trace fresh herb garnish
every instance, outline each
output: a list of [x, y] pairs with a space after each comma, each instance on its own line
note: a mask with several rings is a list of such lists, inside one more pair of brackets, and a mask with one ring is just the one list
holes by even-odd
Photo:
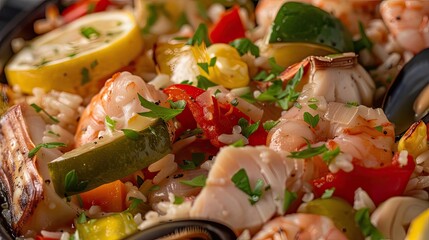
[[150, 187], [149, 191], [148, 189], [149, 192], [156, 191], [160, 189], [160, 186], [158, 185], [152, 185], [154, 186]]
[[171, 101], [173, 100], [168, 100], [168, 101], [170, 105], [171, 109], [184, 109], [186, 106], [186, 101], [184, 100], [179, 100], [175, 102]]
[[97, 60], [94, 60], [92, 63], [91, 61], [90, 68], [93, 69], [98, 65], [98, 61]]
[[235, 98], [229, 103], [233, 106], [237, 106], [239, 103], [238, 99], [236, 98]]
[[121, 130], [127, 138], [134, 140], [138, 140], [139, 138], [139, 133], [137, 131], [130, 129], [121, 129]]
[[380, 240], [385, 239], [381, 232], [371, 223], [370, 218], [369, 209], [367, 208], [362, 208], [357, 211], [355, 215], [355, 221], [361, 230], [365, 238], [366, 237], [370, 237], [371, 240]]
[[371, 50], [373, 46], [373, 44], [371, 40], [368, 37], [365, 32], [364, 26], [363, 26], [362, 22], [359, 21], [359, 30], [361, 38], [358, 40], [353, 42], [354, 44], [354, 49], [356, 53], [358, 53], [362, 50], [366, 48], [366, 49]]
[[280, 121], [276, 120], [278, 121], [271, 120], [267, 120], [267, 121], [263, 123], [263, 128], [267, 131], [269, 131], [277, 125]]
[[373, 128], [379, 132], [382, 132], [383, 130], [383, 126], [380, 125]]
[[180, 82], [180, 84], [184, 84], [191, 85], [193, 84], [193, 82], [189, 80], [182, 80], [184, 81]]
[[176, 25], [179, 29], [183, 26], [187, 24], [189, 24], [189, 22], [187, 16], [185, 12], [183, 12], [180, 16], [176, 23]]
[[307, 148], [301, 151], [299, 151], [291, 152], [291, 153], [288, 157], [300, 159], [304, 159], [316, 156], [330, 150], [324, 145], [322, 145], [318, 147], [310, 147], [312, 146], [308, 144]]
[[214, 67], [217, 61], [217, 57], [212, 57], [210, 60], [209, 65], [210, 67]]
[[282, 73], [285, 69], [285, 68], [277, 64], [274, 57], [272, 57], [268, 59], [268, 62], [271, 68], [271, 73], [275, 74], [277, 76]]
[[204, 187], [205, 185], [206, 179], [207, 179], [206, 175], [200, 175], [190, 180], [181, 180], [180, 183], [190, 186], [195, 187]]
[[360, 105], [356, 102], [347, 102], [346, 105], [348, 107], [355, 107]]
[[128, 211], [133, 211], [138, 208], [138, 206], [144, 202], [142, 199], [137, 198], [133, 197], [129, 197], [129, 199], [127, 200], [131, 201], [130, 205], [127, 210]]
[[244, 99], [245, 100], [250, 103], [252, 103], [256, 102], [256, 100], [251, 92], [247, 92], [249, 93], [246, 93], [240, 96], [240, 98]]
[[95, 28], [91, 27], [82, 27], [80, 30], [81, 33], [85, 38], [90, 39], [98, 38], [101, 35]]
[[248, 124], [250, 123], [244, 118], [240, 118], [238, 122], [238, 124], [241, 128], [241, 134], [247, 138], [257, 130], [259, 126], [259, 121], [252, 124]]
[[78, 223], [81, 224], [85, 223], [87, 220], [87, 218], [84, 212], [82, 212], [79, 216], [77, 220]]
[[314, 116], [312, 115], [308, 112], [304, 112], [304, 121], [309, 124], [312, 128], [315, 128], [317, 125], [320, 119], [318, 114]]
[[205, 71], [208, 75], [209, 73], [209, 64], [206, 62], [202, 62], [204, 63], [197, 63], [198, 66]]
[[249, 178], [245, 169], [241, 168], [240, 170], [235, 173], [231, 179], [231, 180], [237, 188], [245, 193], [250, 197], [248, 199], [252, 206], [253, 205], [261, 199], [263, 193], [264, 185], [264, 181], [261, 179], [257, 179], [254, 189], [252, 190], [250, 184]]
[[195, 152], [197, 153], [192, 153], [191, 158], [191, 160], [185, 160], [184, 159], [183, 164], [179, 164], [179, 167], [184, 170], [192, 170], [197, 168], [205, 159], [205, 154], [201, 152]]
[[297, 199], [297, 193], [295, 192], [291, 192], [286, 189], [285, 190], [284, 194], [283, 211], [285, 212], [287, 211], [292, 203], [293, 202]]
[[51, 134], [55, 136], [60, 137], [60, 134], [56, 133], [51, 130], [50, 129], [47, 133]]
[[[253, 79], [257, 81], [262, 81], [266, 79], [267, 79], [268, 75], [268, 73], [264, 70], [263, 70], [257, 74]], [[273, 76], [275, 77], [274, 74]], [[270, 80], [272, 80], [271, 78]]]
[[324, 193], [322, 194], [321, 198], [323, 199], [327, 199], [332, 197], [334, 192], [335, 192], [335, 187], [333, 187], [329, 189], [326, 189]]
[[42, 112], [47, 115], [47, 117], [53, 121], [53, 122], [58, 123], [59, 123], [59, 120], [51, 115], [45, 110], [41, 107], [34, 103], [30, 104], [30, 106], [34, 108], [37, 113]]
[[240, 139], [235, 142], [229, 145], [229, 146], [236, 147], [244, 147], [245, 145], [244, 140], [242, 139]]
[[174, 199], [173, 204], [178, 205], [182, 204], [184, 201], [184, 197], [178, 196], [174, 196]]
[[210, 46], [211, 44], [211, 43], [208, 36], [208, 30], [206, 25], [202, 23], [201, 23], [196, 30], [193, 36], [193, 37], [188, 40], [187, 45], [193, 45], [197, 44], [197, 46], [199, 46], [204, 42], [206, 46]]
[[189, 137], [199, 135], [203, 133], [203, 130], [200, 128], [196, 128], [191, 130], [189, 129], [187, 130], [180, 135], [180, 139], [184, 139]]
[[266, 91], [261, 93], [257, 98], [257, 100], [262, 101], [277, 102], [281, 108], [285, 110], [289, 109], [289, 103], [296, 101], [300, 94], [294, 90], [299, 83], [303, 75], [303, 68], [301, 67], [291, 80], [288, 82], [285, 90], [283, 90], [283, 81], [279, 80], [273, 81], [270, 87]]
[[145, 99], [139, 94], [138, 93], [138, 97], [142, 106], [151, 111], [147, 112], [144, 112], [138, 113], [139, 115], [152, 118], [160, 118], [164, 120], [165, 121], [167, 121], [173, 118], [179, 114], [184, 110], [184, 108], [180, 109], [173, 109], [162, 107]]
[[309, 104], [308, 107], [310, 107], [312, 109], [317, 110], [318, 109], [318, 105], [313, 103], [314, 104]]
[[115, 128], [117, 121], [116, 121], [112, 119], [107, 115], [106, 114], [105, 121], [105, 125], [112, 131], [116, 130], [115, 129]]
[[90, 82], [90, 79], [89, 72], [88, 68], [84, 67], [81, 70], [81, 85], [84, 85]]
[[318, 99], [313, 97], [309, 99], [308, 102], [313, 103], [317, 103], [318, 101]]
[[214, 96], [217, 97], [217, 93], [218, 94], [222, 92], [218, 89], [216, 89], [215, 93], [214, 91]]
[[67, 193], [79, 192], [85, 190], [88, 184], [88, 181], [79, 181], [78, 175], [77, 174], [75, 170], [73, 169], [67, 173], [65, 177], [64, 184], [66, 194], [67, 196]]
[[146, 34], [150, 33], [150, 29], [153, 27], [156, 22], [158, 18], [157, 6], [154, 4], [147, 4], [148, 16], [147, 18], [145, 27], [142, 30], [143, 33]]
[[340, 148], [337, 146], [335, 149], [331, 150], [329, 150], [323, 153], [322, 156], [322, 160], [328, 165], [330, 164], [335, 157], [339, 155], [340, 151]]
[[205, 77], [201, 75], [199, 75], [196, 77], [198, 81], [197, 86], [199, 88], [206, 90], [210, 87], [212, 87], [218, 85], [214, 83]]
[[259, 47], [255, 45], [252, 41], [246, 38], [239, 38], [241, 39], [237, 39], [230, 43], [230, 45], [237, 49], [238, 53], [239, 51], [240, 56], [242, 56], [247, 53], [250, 52], [253, 56], [258, 57], [259, 57], [260, 52]]
[[34, 157], [41, 148], [45, 148], [50, 149], [61, 147], [65, 147], [68, 146], [64, 143], [60, 142], [51, 142], [47, 143], [43, 143], [36, 145], [33, 149], [29, 151], [28, 156], [30, 158]]

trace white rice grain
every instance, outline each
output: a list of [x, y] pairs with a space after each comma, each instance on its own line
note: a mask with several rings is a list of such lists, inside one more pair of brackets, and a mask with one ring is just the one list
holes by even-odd
[[368, 208], [370, 211], [371, 212], [375, 210], [375, 205], [374, 203], [368, 194], [361, 188], [359, 188], [355, 190], [354, 201], [353, 208], [357, 210], [364, 208]]
[[166, 156], [156, 162], [149, 165], [148, 170], [151, 172], [158, 172], [156, 176], [154, 177], [152, 181], [155, 185], [159, 183], [177, 170], [178, 166], [176, 162], [174, 161], [175, 155], [173, 154], [167, 154]]

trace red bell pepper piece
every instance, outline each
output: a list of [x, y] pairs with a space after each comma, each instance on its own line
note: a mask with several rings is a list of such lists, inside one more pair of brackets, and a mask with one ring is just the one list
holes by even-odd
[[356, 164], [351, 172], [345, 172], [341, 170], [336, 173], [328, 173], [326, 176], [313, 180], [313, 189], [315, 197], [319, 197], [328, 189], [335, 187], [334, 195], [344, 199], [353, 205], [354, 199], [354, 194], [356, 189], [361, 188], [367, 192], [376, 205], [381, 203], [391, 197], [395, 196], [402, 195], [405, 189], [409, 179], [415, 167], [414, 161], [411, 155], [408, 155], [408, 162], [406, 166], [401, 167], [398, 161], [399, 153], [396, 153], [392, 160], [392, 164], [388, 166], [379, 168], [368, 168], [357, 165]]
[[[231, 134], [233, 126], [237, 125], [240, 118], [244, 118], [251, 124], [254, 122], [237, 108], [229, 104], [221, 104], [213, 97], [211, 97], [211, 103], [205, 106], [203, 106], [196, 101], [197, 97], [206, 92], [199, 88], [190, 85], [176, 84], [164, 89], [164, 92], [170, 96], [168, 97], [174, 101], [185, 100], [187, 103], [185, 110], [175, 118], [180, 121], [180, 123], [192, 129], [196, 127], [196, 123], [201, 127], [205, 135], [215, 147], [222, 147], [224, 144], [218, 141], [218, 137], [222, 134]], [[249, 136], [249, 145], [265, 145], [266, 143], [267, 133], [260, 123], [258, 130]], [[186, 108], [188, 108], [193, 117], [189, 117], [189, 113]]]
[[219, 20], [214, 24], [210, 31], [209, 36], [212, 43], [228, 43], [236, 39], [243, 38], [245, 37], [245, 29], [242, 22], [240, 18], [239, 11], [240, 8], [237, 6], [235, 6], [229, 10], [224, 12], [221, 16]]
[[111, 2], [108, 0], [81, 0], [66, 8], [62, 13], [63, 18], [66, 23], [70, 22], [87, 14], [94, 12], [98, 12], [105, 11], [110, 4], [111, 6]]

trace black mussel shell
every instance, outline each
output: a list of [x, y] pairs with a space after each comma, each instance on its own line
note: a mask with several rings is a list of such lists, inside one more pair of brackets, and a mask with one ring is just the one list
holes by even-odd
[[206, 239], [229, 240], [233, 240], [237, 239], [235, 233], [228, 227], [220, 223], [213, 221], [209, 220], [195, 219], [189, 219], [187, 220], [177, 220], [168, 222], [164, 222], [139, 232], [127, 238], [127, 240], [142, 240], [165, 239], [173, 240], [184, 239]]
[[[410, 125], [416, 121], [413, 105], [420, 92], [429, 84], [429, 48], [422, 51], [415, 56], [403, 67], [387, 92], [383, 102], [383, 109], [388, 119], [395, 124], [395, 131], [397, 135], [406, 131]], [[427, 123], [429, 122], [429, 114], [423, 117], [423, 121]]]

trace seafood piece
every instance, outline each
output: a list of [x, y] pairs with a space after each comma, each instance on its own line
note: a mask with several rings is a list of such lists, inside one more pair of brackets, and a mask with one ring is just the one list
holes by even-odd
[[417, 53], [425, 48], [429, 46], [429, 24], [428, 20], [429, 10], [429, 1], [409, 0], [388, 0], [382, 2], [380, 5], [380, 12], [383, 20], [389, 30], [394, 36], [399, 45], [405, 49], [414, 53]]
[[126, 72], [114, 74], [105, 84], [105, 85], [96, 96], [93, 97], [90, 103], [83, 112], [78, 125], [75, 137], [75, 143], [76, 147], [92, 141], [102, 135], [106, 129], [105, 122], [106, 115], [116, 121], [116, 129], [127, 128], [129, 121], [136, 113], [148, 111], [140, 104], [137, 94], [152, 102], [157, 102], [164, 106], [166, 102], [166, 95], [156, 89], [151, 85], [147, 84], [139, 77]]
[[305, 59], [301, 62], [289, 67], [280, 77], [283, 81], [287, 81], [291, 80], [301, 66], [305, 68], [306, 73], [300, 83], [305, 85], [302, 90], [301, 97], [308, 98], [320, 96], [324, 96], [328, 102], [340, 102], [344, 103], [353, 102], [367, 106], [372, 106], [375, 89], [375, 84], [371, 77], [357, 61], [357, 55], [353, 53], [346, 53], [338, 55], [323, 57], [312, 56]]
[[[286, 157], [288, 153], [284, 152], [276, 152], [264, 146], [251, 147], [247, 146], [242, 148], [226, 147], [222, 148], [215, 160], [215, 162], [210, 171], [205, 186], [201, 192], [196, 198], [191, 208], [190, 215], [192, 217], [217, 220], [226, 223], [237, 233], [245, 229], [254, 230], [258, 229], [263, 223], [267, 221], [276, 214], [282, 215], [286, 212], [283, 208], [285, 191], [286, 189], [292, 192], [300, 192], [303, 185], [312, 174], [310, 169], [306, 161], [291, 159]], [[248, 195], [237, 187], [231, 179], [241, 169], [245, 170], [247, 174], [252, 190], [257, 181], [263, 181], [264, 186], [263, 192], [258, 201], [252, 205]], [[271, 186], [268, 189], [264, 187]]]
[[383, 234], [386, 239], [390, 239], [394, 240], [405, 239], [407, 233], [407, 229], [412, 220], [418, 216], [422, 212], [429, 208], [429, 202], [422, 200], [410, 197], [394, 197], [387, 200], [381, 205], [377, 208], [371, 216], [371, 221]]
[[[420, 119], [428, 119], [425, 121], [429, 121], [429, 113], [424, 116], [419, 115], [419, 119], [415, 119], [415, 113], [413, 110], [413, 105], [419, 95], [423, 93], [424, 89], [429, 85], [429, 76], [428, 72], [429, 66], [429, 49], [425, 49], [410, 60], [401, 70], [389, 89], [385, 96], [383, 104], [383, 108], [386, 114], [387, 118], [395, 124], [395, 130], [396, 134], [401, 134], [406, 131], [411, 124]], [[421, 106], [424, 106], [423, 102]]]
[[231, 240], [236, 239], [236, 236], [232, 230], [226, 226], [220, 223], [213, 221], [209, 220], [195, 219], [189, 219], [187, 220], [180, 220], [165, 222], [139, 232], [127, 238], [127, 239], [132, 240], [137, 240], [168, 239], [172, 240], [179, 239], [208, 239]]
[[33, 108], [24, 103], [13, 107], [6, 112], [0, 121], [0, 160], [1, 164], [0, 175], [9, 206], [11, 221], [10, 223], [14, 231], [19, 235], [32, 236], [42, 230], [56, 230], [60, 227], [66, 225], [71, 222], [76, 215], [76, 210], [68, 203], [63, 199], [58, 196], [50, 183], [50, 176], [47, 167], [48, 163], [62, 154], [58, 149], [47, 149], [43, 148], [33, 157], [28, 156], [30, 150], [34, 149], [36, 144], [40, 144], [42, 140], [45, 123], [39, 114], [36, 113]]
[[336, 228], [332, 220], [327, 217], [319, 215], [299, 213], [297, 214], [292, 214], [281, 217], [278, 217], [266, 223], [263, 227], [252, 239], [255, 240], [282, 239], [324, 239], [328, 240], [330, 239], [335, 240], [348, 239], [340, 230]]
[[[347, 104], [332, 102], [327, 104], [325, 109], [323, 101], [316, 99], [317, 105], [317, 110], [311, 109], [307, 106], [315, 102], [300, 102], [301, 108], [294, 107], [284, 114], [280, 119], [280, 123], [269, 132], [267, 142], [270, 148], [277, 150], [295, 151], [306, 145], [305, 138], [312, 143], [322, 142], [326, 141], [328, 146], [331, 144], [340, 148], [341, 152], [350, 154], [359, 165], [366, 167], [380, 167], [384, 165], [388, 165], [391, 161], [394, 141], [394, 132], [393, 125], [389, 122], [381, 109], [373, 109], [363, 106], [352, 106]], [[315, 127], [311, 127], [309, 123], [304, 120], [304, 116], [306, 112], [314, 116], [319, 115], [319, 122]], [[298, 130], [296, 126], [300, 126]]]

